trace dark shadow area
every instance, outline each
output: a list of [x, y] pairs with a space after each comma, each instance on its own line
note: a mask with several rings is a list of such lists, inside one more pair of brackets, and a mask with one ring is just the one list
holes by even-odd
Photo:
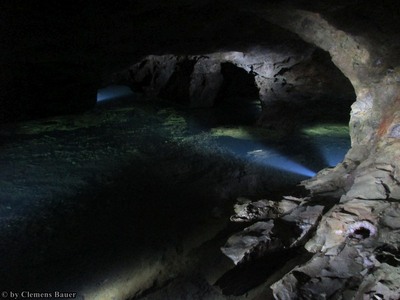
[[214, 107], [218, 112], [218, 126], [225, 125], [254, 125], [261, 114], [261, 103], [259, 99], [259, 92], [254, 80], [254, 74], [250, 74], [245, 70], [229, 62], [221, 63], [221, 73], [224, 79]]
[[[66, 288], [77, 290], [84, 288], [88, 278], [99, 276], [105, 276], [104, 271], [130, 264], [145, 254], [153, 253], [156, 261], [162, 261], [162, 253], [171, 248], [178, 252], [182, 250], [182, 241], [196, 229], [209, 217], [213, 207], [218, 201], [206, 187], [206, 183], [201, 182], [202, 172], [207, 172], [208, 168], [198, 170], [199, 174], [181, 175], [168, 173], [167, 169], [156, 170], [155, 166], [162, 164], [161, 160], [171, 158], [173, 149], [165, 149], [163, 137], [151, 137], [152, 148], [147, 150], [153, 154], [156, 148], [172, 152], [151, 159], [131, 161], [117, 176], [100, 174], [110, 184], [100, 185], [94, 176], [88, 191], [80, 191], [72, 198], [61, 197], [51, 203], [31, 203], [32, 207], [27, 203], [25, 207], [13, 207], [14, 216], [2, 216], [12, 219], [8, 228], [4, 228], [1, 233], [2, 238], [1, 257], [2, 270], [0, 278], [0, 286], [17, 291], [34, 289], [43, 291]], [[185, 152], [186, 157], [197, 154]], [[86, 131], [82, 130], [78, 135], [84, 135]], [[198, 156], [199, 161], [206, 160]], [[180, 171], [175, 169], [172, 173]]]
[[[288, 194], [299, 181], [308, 178], [327, 165], [326, 159], [314, 141], [305, 136], [302, 131], [305, 126], [322, 122], [342, 121], [340, 113], [321, 114], [330, 110], [329, 105], [320, 110], [321, 118], [308, 112], [308, 107], [313, 112], [319, 100], [289, 103], [283, 102], [269, 110], [271, 127], [257, 127], [255, 123], [260, 119], [260, 102], [256, 98], [256, 89], [252, 75], [230, 64], [224, 64], [223, 71], [226, 82], [216, 107], [210, 110], [191, 110], [186, 107], [174, 108], [176, 113], [170, 113], [171, 103], [146, 103], [144, 106], [131, 95], [122, 95], [115, 101], [101, 103], [86, 115], [83, 123], [77, 122], [73, 117], [39, 121], [24, 133], [19, 123], [13, 133], [6, 136], [5, 155], [1, 162], [3, 172], [15, 173], [13, 181], [5, 177], [0, 179], [3, 186], [2, 195], [13, 195], [1, 205], [0, 260], [3, 267], [0, 276], [0, 285], [13, 290], [29, 289], [42, 290], [67, 289], [81, 291], [88, 288], [87, 283], [102, 282], [108, 275], [141, 263], [142, 257], [150, 257], [156, 262], [166, 263], [170, 257], [184, 255], [184, 240], [201, 232], [213, 217], [216, 206], [227, 223], [234, 199], [243, 194], [254, 197]], [[273, 254], [234, 269], [223, 276], [218, 283], [225, 294], [238, 295], [260, 284], [280, 267], [287, 257], [294, 258], [299, 254], [295, 252]], [[267, 131], [265, 136], [257, 138], [249, 128], [249, 138], [233, 136], [210, 136], [215, 126], [240, 126]], [[182, 66], [182, 73], [175, 76], [186, 76], [191, 66]], [[18, 171], [17, 164], [24, 164], [26, 159], [26, 171]], [[74, 178], [70, 186], [64, 182], [64, 176]], [[49, 130], [35, 132], [35, 126]], [[337, 100], [332, 99], [331, 105], [338, 105]], [[98, 149], [105, 149], [99, 157]], [[77, 160], [78, 153], [85, 153]], [[164, 91], [174, 94], [176, 90]], [[34, 173], [41, 168], [41, 173]]]
[[[155, 117], [161, 109], [147, 106], [141, 109], [131, 110], [130, 105], [116, 101], [117, 111], [124, 114], [113, 116], [109, 107], [101, 114], [102, 106], [85, 117], [88, 122], [111, 119], [109, 123], [100, 123], [96, 126], [76, 125], [69, 118], [63, 126], [72, 126], [69, 130], [56, 130], [51, 127], [47, 132], [37, 133], [22, 134], [14, 135], [8, 149], [2, 149], [2, 155], [13, 159], [1, 162], [3, 174], [14, 173], [15, 178], [1, 178], [3, 201], [1, 205], [0, 260], [2, 267], [0, 274], [0, 286], [14, 291], [67, 289], [73, 291], [81, 291], [88, 288], [87, 283], [100, 283], [110, 275], [129, 266], [137, 266], [143, 257], [151, 257], [157, 262], [166, 263], [169, 258], [167, 253], [174, 253], [178, 257], [183, 254], [183, 243], [186, 238], [197, 234], [213, 217], [213, 209], [219, 206], [222, 211], [222, 218], [227, 221], [235, 197], [240, 195], [240, 189], [233, 192], [234, 198], [221, 200], [219, 189], [230, 183], [236, 187], [245, 182], [241, 176], [247, 162], [206, 139], [191, 143], [169, 138], [171, 128], [160, 126], [164, 119], [160, 120]], [[286, 181], [275, 187], [283, 193], [299, 180], [293, 177], [291, 182]], [[112, 149], [127, 149], [127, 156]], [[263, 184], [265, 192], [273, 187]], [[267, 168], [263, 171], [267, 174], [272, 170]], [[12, 181], [11, 185], [6, 186], [8, 180]]]
[[0, 124], [24, 120], [29, 120], [58, 115], [77, 113], [93, 108], [96, 102], [96, 81], [88, 79], [92, 76], [93, 70], [77, 63], [57, 62], [49, 63], [40, 62], [28, 63], [21, 63], [13, 67], [12, 73], [7, 78], [6, 88], [1, 91], [2, 95], [0, 102], [2, 106], [0, 113]]
[[173, 73], [166, 84], [160, 91], [159, 96], [166, 99], [179, 104], [184, 104], [189, 102], [189, 88], [191, 79], [191, 75], [193, 72], [196, 60], [191, 60], [187, 59], [177, 63], [176, 67]]
[[62, 199], [58, 202], [35, 210], [35, 215], [28, 211], [21, 213], [24, 222], [11, 222], [14, 232], [9, 229], [2, 232], [2, 271], [0, 285], [8, 289], [21, 290], [26, 289], [49, 290], [68, 288], [80, 291], [88, 282], [88, 278], [103, 277], [107, 276], [104, 270], [112, 270], [117, 267], [129, 266], [136, 259], [140, 260], [146, 254], [153, 253], [155, 262], [161, 261], [163, 252], [170, 247], [179, 252], [182, 247], [182, 242], [209, 214], [216, 199], [208, 198], [207, 191], [186, 189], [176, 185], [172, 186], [167, 177], [158, 176], [149, 170], [149, 165], [145, 166], [138, 163], [125, 170], [120, 177], [109, 179], [118, 182], [107, 187], [93, 186], [91, 190], [70, 199]]
[[226, 273], [214, 284], [219, 287], [224, 295], [239, 296], [243, 295], [250, 290], [266, 282], [269, 276], [281, 269], [291, 260], [296, 257], [298, 259], [297, 263], [304, 262], [311, 258], [312, 254], [308, 253], [302, 249], [294, 249], [283, 251], [270, 253], [262, 258], [256, 259], [246, 263], [241, 264]]
[[224, 79], [219, 96], [219, 98], [217, 103], [227, 101], [225, 102], [236, 101], [240, 101], [234, 98], [241, 98], [242, 101], [252, 101], [252, 99], [258, 99], [259, 95], [259, 92], [254, 80], [254, 74], [252, 74], [230, 62], [221, 63], [221, 73]]
[[374, 252], [375, 252], [376, 258], [380, 263], [385, 263], [391, 266], [395, 267], [399, 267], [400, 265], [400, 252], [396, 247], [389, 244], [384, 244], [384, 245], [377, 247]]

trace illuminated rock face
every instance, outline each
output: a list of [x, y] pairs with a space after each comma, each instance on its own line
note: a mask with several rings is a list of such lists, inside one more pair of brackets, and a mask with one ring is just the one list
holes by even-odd
[[[376, 27], [366, 24], [362, 32], [360, 23], [340, 19], [339, 12], [348, 14], [344, 8], [317, 13], [298, 9], [270, 12], [265, 15], [267, 19], [299, 34], [304, 39], [330, 52], [333, 61], [351, 81], [357, 96], [357, 100], [352, 107], [350, 126], [352, 146], [344, 161], [333, 169], [321, 171], [316, 177], [302, 184], [314, 193], [334, 193], [338, 196], [342, 195], [340, 204], [336, 205], [324, 216], [314, 237], [307, 243], [306, 248], [310, 251], [316, 253], [312, 259], [304, 265], [296, 268], [272, 286], [276, 299], [290, 299], [299, 294], [312, 298], [318, 298], [322, 294], [328, 297], [351, 299], [374, 297], [382, 299], [397, 299], [400, 294], [399, 285], [395, 282], [399, 275], [398, 263], [382, 256], [382, 248], [391, 249], [386, 255], [397, 259], [399, 244], [395, 232], [398, 225], [391, 222], [399, 213], [396, 201], [400, 200], [398, 175], [400, 166], [398, 162], [399, 146], [397, 134], [397, 125], [399, 121], [399, 58], [393, 57], [393, 51], [399, 47], [398, 38], [391, 27], [386, 32], [386, 38], [389, 43], [383, 43], [384, 39]], [[364, 14], [373, 15], [372, 7], [362, 6], [357, 8]], [[383, 23], [393, 25], [393, 14], [387, 11], [388, 20]], [[386, 9], [393, 9], [398, 11], [398, 7], [386, 2]], [[381, 16], [377, 16], [375, 22], [383, 22]], [[383, 283], [383, 278], [390, 279]]]
[[[115, 80], [125, 81], [142, 91], [151, 96], [159, 96], [172, 100], [190, 102], [191, 106], [200, 107], [211, 107], [221, 92], [224, 78], [221, 65], [229, 63], [237, 68], [242, 69], [253, 78], [253, 84], [258, 87], [260, 100], [266, 103], [288, 98], [295, 98], [300, 95], [304, 97], [308, 94], [313, 96], [324, 91], [327, 95], [332, 87], [320, 80], [318, 87], [316, 78], [321, 78], [326, 70], [322, 68], [307, 77], [304, 72], [299, 72], [295, 69], [302, 69], [306, 63], [316, 65], [311, 57], [316, 48], [309, 46], [301, 51], [290, 49], [270, 49], [266, 48], [256, 49], [250, 49], [245, 52], [220, 52], [203, 55], [177, 56], [149, 56], [140, 62], [134, 65], [124, 74], [117, 74]], [[336, 93], [346, 93], [343, 89]], [[314, 87], [312, 91], [310, 86]]]
[[328, 53], [297, 40], [291, 40], [291, 48], [283, 44], [266, 47], [251, 48], [246, 51], [234, 51], [218, 52], [201, 55], [187, 55], [183, 56], [165, 55], [159, 56], [151, 55], [122, 72], [118, 72], [113, 75], [112, 82], [119, 84], [127, 84], [139, 92], [143, 92], [150, 98], [157, 97], [194, 107], [212, 107], [223, 98], [236, 98], [243, 102], [256, 98], [264, 109], [257, 124], [267, 127], [288, 131], [298, 130], [302, 124], [312, 121], [320, 115], [325, 115], [328, 109], [332, 119], [338, 120], [349, 114], [349, 106], [354, 100], [354, 90], [347, 78], [332, 64]]
[[[398, 74], [393, 66], [398, 63], [398, 58], [392, 58], [387, 51], [399, 47], [395, 43], [381, 47], [377, 46], [382, 40], [375, 28], [370, 28], [372, 32], [365, 36], [361, 33], [354, 35], [345, 31], [346, 28], [351, 32], [355, 30], [350, 23], [340, 24], [340, 28], [336, 27], [334, 22], [330, 23], [332, 17], [329, 13], [325, 16], [307, 11], [293, 9], [287, 10], [278, 16], [270, 12], [266, 18], [297, 33], [306, 40], [330, 52], [333, 61], [350, 80], [356, 92], [357, 100], [352, 107], [350, 126], [350, 133], [352, 140], [352, 147], [344, 162], [332, 170], [333, 174], [326, 172], [304, 184], [305, 186], [317, 192], [330, 191], [343, 187], [344, 177], [351, 175], [353, 177], [364, 176], [363, 183], [364, 195], [355, 195], [351, 190], [348, 197], [359, 196], [364, 199], [373, 198], [376, 193], [371, 194], [370, 190], [375, 186], [379, 190], [380, 181], [375, 179], [380, 176], [366, 175], [379, 170], [376, 166], [377, 161], [391, 164], [394, 160], [393, 153], [393, 147], [385, 147], [392, 144], [391, 135], [398, 119], [397, 112], [399, 87], [398, 86]], [[338, 181], [336, 186], [332, 185], [334, 176]], [[393, 39], [393, 32], [389, 31], [389, 37]], [[394, 190], [398, 189], [393, 184], [389, 184]], [[395, 170], [387, 172], [394, 176]], [[355, 168], [361, 163], [362, 165], [355, 172]], [[366, 14], [369, 8], [363, 8]], [[359, 185], [355, 185], [359, 191]], [[368, 184], [373, 186], [367, 188]], [[357, 183], [361, 179], [356, 179]]]

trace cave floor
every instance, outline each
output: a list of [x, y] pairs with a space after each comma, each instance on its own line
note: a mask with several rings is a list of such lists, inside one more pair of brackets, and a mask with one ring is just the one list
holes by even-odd
[[[297, 183], [330, 164], [329, 159], [340, 159], [349, 146], [347, 129], [336, 124], [303, 128], [287, 136], [276, 130], [260, 129], [249, 124], [239, 125], [240, 120], [218, 119], [219, 111], [211, 113], [200, 110], [190, 111], [157, 102], [133, 102], [124, 100], [103, 104], [84, 114], [63, 116], [3, 126], [0, 130], [0, 240], [0, 288], [14, 292], [31, 291], [53, 293], [57, 291], [78, 292], [78, 299], [179, 299], [192, 292], [192, 299], [237, 299], [251, 296], [233, 297], [224, 296], [211, 284], [234, 265], [218, 251], [228, 236], [238, 228], [228, 222], [232, 205], [237, 197], [244, 196], [254, 199], [265, 197], [276, 199], [295, 190]], [[295, 163], [280, 169], [275, 165], [264, 162], [285, 156]]]

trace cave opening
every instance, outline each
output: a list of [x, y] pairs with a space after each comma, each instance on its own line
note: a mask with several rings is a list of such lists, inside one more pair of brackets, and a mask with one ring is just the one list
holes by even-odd
[[215, 107], [221, 111], [221, 116], [225, 114], [232, 117], [227, 121], [228, 125], [238, 124], [239, 125], [254, 125], [257, 121], [261, 114], [262, 108], [262, 104], [259, 98], [259, 91], [256, 85], [254, 75], [250, 72], [248, 72], [244, 69], [237, 66], [231, 62], [223, 62], [221, 65], [221, 74], [223, 78], [223, 82], [215, 102]]
[[[221, 64], [221, 73], [224, 79], [221, 89], [215, 104], [215, 110], [220, 110], [219, 121], [212, 125], [210, 129], [218, 134], [221, 144], [243, 157], [254, 159], [262, 165], [267, 166], [308, 177], [312, 177], [320, 170], [327, 167], [333, 167], [342, 161], [350, 147], [349, 123], [351, 106], [356, 100], [354, 89], [350, 82], [332, 62], [329, 53], [317, 48], [308, 60], [278, 69], [268, 78], [262, 78], [255, 70], [257, 64], [248, 66], [248, 70], [229, 62]], [[260, 97], [263, 90], [263, 84], [269, 86], [265, 91], [268, 97]]]

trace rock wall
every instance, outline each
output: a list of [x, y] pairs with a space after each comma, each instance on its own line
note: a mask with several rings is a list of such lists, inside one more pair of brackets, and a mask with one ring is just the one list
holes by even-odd
[[[304, 265], [297, 267], [272, 286], [276, 299], [294, 299], [298, 294], [311, 299], [322, 299], [326, 297], [345, 299], [364, 299], [368, 297], [379, 299], [398, 299], [400, 294], [398, 279], [399, 275], [397, 225], [399, 190], [400, 186], [398, 157], [399, 151], [398, 134], [399, 110], [399, 59], [392, 56], [399, 50], [398, 35], [390, 27], [384, 31], [383, 26], [389, 24], [398, 28], [393, 12], [387, 11], [387, 18], [384, 22], [381, 16], [374, 16], [374, 5], [351, 3], [337, 6], [333, 5], [318, 12], [297, 9], [266, 10], [261, 12], [265, 18], [296, 33], [305, 40], [329, 52], [333, 61], [349, 79], [354, 87], [358, 99], [352, 106], [350, 125], [352, 147], [343, 162], [333, 169], [321, 171], [316, 177], [302, 184], [314, 194], [334, 194], [342, 199], [325, 214], [314, 237], [306, 244], [306, 249], [316, 255]], [[340, 19], [340, 12], [348, 16], [350, 10], [354, 13], [358, 8], [358, 15], [369, 15], [372, 26], [358, 19], [353, 26], [351, 20]], [[399, 11], [399, 7], [390, 2], [385, 2], [382, 6], [389, 10]], [[363, 32], [361, 23], [365, 27]]]
[[[273, 10], [265, 10], [261, 12], [266, 19], [296, 33], [305, 40], [329, 52], [333, 61], [343, 73], [351, 81], [358, 99], [352, 106], [350, 125], [350, 133], [352, 141], [352, 148], [349, 152], [344, 162], [331, 171], [323, 171], [315, 178], [303, 184], [314, 192], [324, 192], [342, 189], [349, 189], [345, 185], [349, 183], [348, 177], [356, 178], [365, 173], [371, 174], [376, 170], [375, 166], [377, 157], [389, 164], [393, 162], [393, 150], [382, 146], [391, 140], [389, 133], [392, 127], [396, 125], [396, 108], [399, 91], [399, 74], [397, 70], [398, 60], [391, 55], [399, 46], [393, 32], [389, 29], [386, 36], [383, 32], [377, 33], [377, 27], [368, 28], [373, 32], [352, 34], [353, 29], [361, 24], [353, 25], [349, 19], [346, 23], [340, 23], [340, 27], [330, 22], [332, 15], [339, 16], [339, 11], [343, 11], [360, 9], [366, 13], [373, 13], [370, 6], [358, 6], [350, 5], [350, 7], [340, 6], [318, 13], [296, 8]], [[363, 189], [367, 183], [379, 190], [381, 185], [379, 177], [368, 175], [370, 179], [363, 177]], [[363, 198], [374, 197], [369, 192], [371, 188], [365, 188]], [[354, 197], [353, 191], [347, 197]], [[354, 189], [360, 189], [355, 184]]]
[[[128, 84], [136, 91], [145, 93], [149, 98], [158, 97], [179, 103], [183, 103], [192, 107], [211, 107], [225, 97], [232, 98], [238, 98], [245, 102], [254, 97], [260, 100], [263, 111], [259, 119], [259, 125], [269, 127], [276, 127], [291, 131], [300, 128], [302, 124], [309, 122], [328, 111], [335, 120], [335, 111], [329, 101], [340, 101], [338, 110], [345, 111], [344, 115], [348, 114], [350, 104], [354, 99], [354, 91], [349, 81], [331, 62], [329, 54], [321, 50], [301, 42], [293, 41], [291, 45], [277, 45], [273, 48], [256, 47], [245, 52], [234, 51], [213, 53], [202, 55], [189, 55], [181, 56], [167, 55], [159, 56], [151, 55], [122, 72], [115, 73], [112, 81], [117, 84]], [[253, 95], [256, 90], [258, 95]]]

